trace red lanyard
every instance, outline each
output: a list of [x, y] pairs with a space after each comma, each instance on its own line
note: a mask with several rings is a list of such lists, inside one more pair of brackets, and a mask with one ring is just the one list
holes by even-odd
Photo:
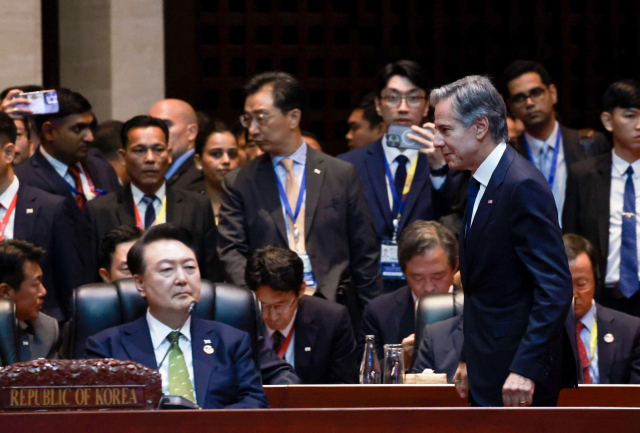
[[85, 168], [83, 164], [81, 164], [88, 184], [92, 193], [97, 196], [96, 189], [90, 177], [88, 172]]
[[0, 224], [0, 241], [4, 241], [4, 233], [7, 226], [9, 222], [11, 216], [15, 209], [17, 200], [17, 193], [16, 193], [9, 207], [6, 212], [5, 216]]
[[[136, 222], [137, 227], [144, 231], [145, 229], [144, 225], [141, 220], [137, 205], [134, 199], [134, 208], [135, 212]], [[153, 206], [153, 203], [150, 203], [149, 206]]]
[[282, 358], [283, 360], [291, 340], [292, 336], [294, 333], [294, 327], [293, 325], [283, 344], [279, 352], [278, 353], [278, 357]]

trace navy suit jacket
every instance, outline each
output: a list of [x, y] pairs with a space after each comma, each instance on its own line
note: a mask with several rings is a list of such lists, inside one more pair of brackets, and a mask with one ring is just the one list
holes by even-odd
[[[381, 138], [375, 142], [339, 156], [339, 158], [353, 164], [363, 185], [363, 189], [373, 220], [378, 238], [378, 245], [382, 239], [391, 239], [393, 234], [393, 219], [390, 209], [384, 164], [385, 157]], [[416, 220], [435, 220], [452, 212], [452, 207], [458, 199], [459, 185], [463, 177], [463, 172], [453, 170], [448, 173], [444, 184], [439, 190], [435, 190], [431, 183], [430, 174], [431, 170], [424, 154], [419, 154], [416, 171], [398, 229], [399, 234], [407, 225]]]
[[39, 262], [43, 272], [42, 282], [48, 293], [44, 299], [43, 311], [59, 320], [69, 319], [71, 314], [71, 299], [74, 288], [86, 283], [87, 278], [83, 271], [84, 267], [81, 247], [74, 226], [68, 201], [61, 197], [30, 186], [18, 178], [20, 182], [15, 212], [13, 238], [29, 241], [45, 249], [46, 252]]
[[463, 344], [463, 316], [459, 315], [448, 319], [424, 326], [423, 339], [419, 344], [418, 349], [416, 354], [417, 358], [413, 370], [414, 373], [420, 373], [427, 368], [433, 369], [437, 373], [447, 373], [447, 383], [452, 383], [454, 375], [459, 364], [460, 356]]
[[183, 162], [181, 165], [167, 181], [167, 185], [172, 187], [199, 193], [204, 190], [204, 176], [202, 172], [195, 167], [194, 159], [193, 156]]
[[[247, 333], [221, 323], [191, 317], [191, 335], [194, 379], [197, 404], [203, 409], [226, 408], [267, 408], [269, 404], [251, 353], [250, 339]], [[157, 365], [146, 314], [138, 320], [103, 331], [89, 338], [86, 344], [87, 358], [112, 358], [125, 361], [130, 360], [141, 364], [153, 369], [157, 369]], [[215, 353], [209, 355], [203, 351], [205, 339], [210, 341]]]
[[[569, 337], [563, 326], [572, 302], [572, 281], [565, 252], [555, 204], [549, 185], [541, 172], [508, 145], [493, 174], [478, 206], [471, 228], [460, 236], [460, 268], [465, 295], [464, 312], [464, 342], [461, 360], [466, 361], [470, 387], [470, 397], [483, 406], [502, 406], [502, 386], [511, 371], [536, 382], [533, 405], [542, 404], [556, 400], [561, 386], [575, 386], [575, 360], [563, 362], [563, 349]], [[572, 351], [564, 351], [564, 356], [573, 357]], [[463, 228], [470, 215], [465, 214]], [[563, 372], [564, 365], [572, 370]]]
[[[596, 311], [596, 316], [598, 331], [598, 365], [601, 384], [640, 384], [640, 318], [629, 315], [597, 304]], [[605, 342], [604, 337], [607, 333], [613, 335], [613, 341]]]

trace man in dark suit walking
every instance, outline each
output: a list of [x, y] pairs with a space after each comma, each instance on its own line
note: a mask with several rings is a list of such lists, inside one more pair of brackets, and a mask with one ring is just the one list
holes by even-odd
[[605, 306], [636, 316], [640, 316], [640, 282], [638, 262], [638, 236], [640, 219], [636, 217], [636, 201], [640, 194], [640, 83], [635, 80], [624, 80], [610, 84], [603, 98], [604, 111], [600, 117], [606, 129], [612, 133], [614, 143], [612, 152], [577, 163], [570, 168], [567, 184], [567, 200], [563, 216], [563, 232], [579, 234], [589, 240], [597, 249], [601, 258], [599, 269], [600, 277], [604, 283], [603, 289], [596, 292], [596, 300]]
[[258, 250], [248, 259], [246, 270], [246, 281], [249, 288], [255, 292], [262, 305], [262, 314], [265, 324], [265, 339], [267, 344], [276, 354], [294, 367], [296, 375], [306, 384], [357, 383], [358, 377], [358, 357], [354, 335], [347, 309], [345, 307], [318, 297], [304, 295], [303, 263], [296, 253], [287, 248], [275, 247], [267, 247]]
[[[505, 102], [487, 77], [469, 76], [431, 92], [431, 100], [435, 107], [435, 147], [440, 147], [451, 169], [470, 169], [472, 176], [468, 190], [468, 201], [460, 243], [460, 269], [465, 294], [464, 311], [464, 343], [460, 364], [453, 380], [461, 397], [469, 396], [471, 403], [483, 406], [555, 405], [562, 385], [575, 385], [575, 362], [563, 363], [563, 355], [573, 357], [572, 351], [563, 352], [570, 340], [563, 326], [571, 305], [571, 280], [552, 194], [542, 173], [506, 144], [508, 137]], [[568, 368], [567, 383], [562, 382], [565, 364]]]
[[133, 322], [108, 329], [88, 339], [86, 345], [87, 357], [110, 358], [135, 361], [153, 369], [159, 369], [164, 394], [178, 395], [197, 403], [202, 409], [225, 408], [263, 408], [269, 406], [252, 356], [249, 334], [224, 324], [192, 317], [187, 312], [192, 301], [199, 302], [201, 295], [201, 279], [195, 252], [191, 249], [192, 241], [190, 233], [184, 228], [169, 224], [161, 224], [150, 229], [128, 252], [128, 262], [137, 290], [148, 301], [149, 307], [145, 316]]
[[[167, 187], [164, 176], [169, 165], [168, 130], [166, 124], [162, 120], [148, 116], [136, 116], [125, 123], [122, 130], [123, 147], [121, 154], [131, 180], [129, 184], [117, 192], [105, 195], [88, 204], [87, 215], [93, 230], [94, 245], [98, 245], [93, 254], [98, 255], [101, 240], [114, 229], [122, 225], [137, 226], [142, 229], [147, 229], [156, 224], [170, 222], [186, 228], [191, 232], [196, 243], [196, 253], [203, 277], [214, 281], [222, 281], [221, 271], [215, 247], [216, 243], [216, 228], [210, 202], [205, 196], [193, 192]], [[97, 278], [97, 268], [94, 273]]]
[[246, 86], [245, 112], [241, 119], [251, 138], [265, 153], [238, 170], [229, 173], [223, 180], [223, 193], [218, 230], [218, 250], [224, 265], [227, 281], [244, 286], [246, 260], [256, 249], [269, 245], [288, 247], [298, 253], [305, 265], [305, 279], [308, 293], [347, 305], [354, 323], [359, 323], [359, 313], [363, 305], [381, 293], [382, 287], [378, 265], [379, 255], [375, 240], [375, 232], [359, 179], [352, 165], [309, 148], [302, 138], [299, 126], [302, 114], [303, 90], [299, 82], [291, 75], [281, 72], [268, 72], [252, 78]]

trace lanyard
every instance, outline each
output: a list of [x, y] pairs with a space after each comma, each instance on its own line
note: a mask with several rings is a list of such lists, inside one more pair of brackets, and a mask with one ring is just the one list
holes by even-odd
[[9, 222], [11, 216], [15, 209], [17, 201], [17, 192], [14, 196], [10, 205], [6, 212], [5, 216], [0, 224], [0, 241], [5, 239], [4, 238], [4, 233]]
[[597, 344], [597, 321], [594, 321], [594, 323], [593, 328], [591, 332], [590, 345], [590, 355], [591, 355], [589, 359], [591, 363], [591, 359], [592, 360], [595, 353], [596, 348]]
[[283, 360], [291, 340], [294, 333], [294, 327], [293, 325], [283, 344], [281, 348], [278, 353], [278, 357], [282, 359]]
[[297, 244], [298, 242], [299, 232], [295, 225], [298, 217], [301, 210], [304, 197], [306, 190], [306, 167], [305, 167], [300, 188], [296, 205], [295, 214], [293, 213], [291, 208], [284, 188], [278, 177], [276, 176], [280, 198], [284, 205], [286, 211], [288, 215], [292, 220], [294, 224], [294, 236]]
[[394, 239], [397, 234], [398, 224], [401, 218], [408, 194], [410, 190], [417, 166], [419, 155], [410, 168], [406, 178], [401, 199], [398, 196], [394, 185], [394, 181], [389, 164], [385, 156], [384, 159], [386, 175], [392, 195], [393, 203], [392, 218], [394, 215], [394, 210], [397, 209], [397, 215], [394, 219]]
[[[156, 219], [152, 225], [156, 225], [159, 221], [160, 223], [164, 222], [166, 213], [166, 194], [162, 202], [162, 206], [159, 215], [157, 215]], [[144, 224], [142, 222], [138, 209], [137, 205], [134, 200], [134, 207], [136, 220], [136, 224], [141, 230], [145, 230]], [[148, 206], [153, 206], [153, 203], [149, 203]]]
[[72, 193], [76, 196], [79, 195], [83, 195], [87, 198], [93, 198], [105, 195], [105, 193], [103, 190], [95, 188], [94, 184], [87, 171], [83, 165], [83, 171], [87, 180], [87, 182], [90, 188], [90, 193], [80, 193], [75, 187], [71, 185], [67, 182], [67, 184]]
[[[559, 154], [560, 142], [562, 135], [560, 129], [558, 128], [556, 143], [554, 151], [551, 165], [548, 178], [548, 183], [552, 190], [554, 182], [556, 173], [557, 160]], [[523, 132], [523, 138], [527, 152], [528, 158], [530, 162], [534, 163], [529, 145], [524, 134]], [[542, 166], [542, 164], [539, 165]]]

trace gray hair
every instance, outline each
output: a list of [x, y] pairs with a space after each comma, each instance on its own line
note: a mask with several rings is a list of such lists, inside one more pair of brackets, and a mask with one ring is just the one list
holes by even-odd
[[398, 259], [402, 270], [405, 271], [407, 262], [415, 256], [421, 256], [429, 252], [439, 246], [445, 251], [448, 262], [452, 270], [455, 270], [458, 259], [458, 243], [453, 232], [443, 225], [434, 221], [430, 221], [416, 220], [410, 224], [402, 231], [398, 240]]
[[487, 117], [489, 124], [489, 130], [492, 137], [497, 143], [510, 141], [507, 124], [507, 111], [505, 102], [488, 77], [476, 75], [471, 75], [458, 80], [452, 83], [433, 90], [430, 95], [430, 104], [435, 107], [440, 102], [447, 99], [451, 99], [453, 110], [453, 116], [461, 122], [465, 129], [469, 128], [473, 121], [481, 117]]

